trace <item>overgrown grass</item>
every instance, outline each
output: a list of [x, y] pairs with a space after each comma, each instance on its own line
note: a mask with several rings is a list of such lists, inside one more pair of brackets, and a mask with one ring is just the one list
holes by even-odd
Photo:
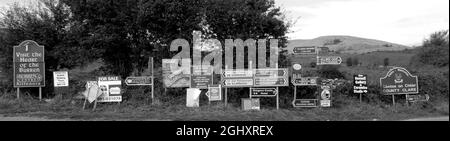
[[281, 109], [277, 110], [274, 108], [265, 107], [259, 111], [244, 111], [239, 108], [237, 104], [231, 104], [227, 107], [224, 107], [223, 103], [213, 103], [210, 105], [204, 104], [197, 108], [188, 108], [182, 103], [177, 104], [169, 103], [162, 103], [158, 105], [153, 105], [146, 103], [137, 104], [133, 102], [113, 103], [98, 103], [96, 111], [92, 111], [93, 104], [87, 105], [86, 109], [82, 110], [83, 100], [74, 100], [68, 99], [54, 100], [50, 102], [40, 102], [29, 97], [22, 97], [21, 102], [10, 96], [5, 95], [0, 98], [0, 114], [7, 116], [25, 116], [44, 117], [52, 119], [94, 120], [177, 120], [224, 121], [232, 120], [243, 121], [307, 121], [317, 120], [321, 121], [332, 120], [340, 121], [357, 120], [397, 120], [410, 118], [448, 115], [448, 102], [434, 103], [419, 103], [409, 106], [399, 103], [395, 106], [387, 105], [370, 104], [365, 102], [361, 103], [357, 100], [352, 98], [345, 98], [337, 99], [336, 102], [340, 102], [339, 106], [328, 108], [302, 108], [298, 109], [294, 108]]

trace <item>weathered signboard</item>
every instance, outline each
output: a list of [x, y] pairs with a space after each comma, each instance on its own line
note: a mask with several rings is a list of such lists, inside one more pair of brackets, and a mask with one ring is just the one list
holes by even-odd
[[14, 87], [45, 87], [45, 75], [44, 50], [44, 46], [40, 46], [34, 41], [30, 40], [26, 40], [17, 46], [14, 46], [13, 51], [13, 56], [14, 76], [13, 74]]
[[288, 72], [286, 68], [281, 68], [277, 69], [254, 69], [254, 87], [258, 87], [277, 86], [287, 86], [289, 85], [288, 78]]
[[121, 102], [122, 100], [122, 82], [120, 77], [118, 76], [107, 76], [103, 77], [98, 77], [98, 85], [101, 92], [101, 96], [98, 97], [98, 102]]
[[278, 93], [277, 88], [250, 88], [250, 91], [251, 97], [275, 97]]
[[313, 46], [309, 47], [295, 47], [293, 50], [294, 54], [303, 55], [316, 55], [317, 53], [317, 48]]
[[241, 99], [242, 103], [242, 109], [245, 110], [260, 110], [260, 99], [258, 98], [243, 98]]
[[380, 79], [380, 84], [382, 88], [383, 93], [386, 95], [407, 94], [415, 94], [419, 93], [418, 82], [418, 77], [416, 76], [411, 75], [405, 68], [396, 67], [388, 71], [385, 77], [381, 78]]
[[69, 82], [68, 71], [55, 71], [54, 73], [53, 71], [54, 87], [65, 87], [69, 86]]
[[209, 101], [220, 101], [222, 100], [221, 85], [217, 86], [219, 87], [208, 87], [208, 92], [206, 93], [207, 97], [208, 95]]
[[[191, 60], [189, 59], [162, 59], [162, 70], [164, 86], [167, 88], [184, 87], [190, 87], [190, 80], [191, 72], [190, 74], [191, 66], [190, 68]], [[182, 65], [180, 67], [179, 65], [180, 61]]]
[[224, 70], [222, 73], [222, 81], [223, 87], [251, 87], [254, 85], [253, 72], [252, 70], [246, 70], [242, 69], [244, 70]]
[[406, 95], [406, 100], [409, 102], [422, 102], [429, 101], [430, 97], [428, 94], [422, 95], [424, 94], [417, 94], [413, 95]]
[[340, 65], [342, 62], [342, 58], [338, 56], [317, 56], [317, 65]]
[[151, 85], [153, 84], [152, 79], [152, 77], [150, 76], [140, 76], [138, 77], [127, 77], [125, 80], [126, 85], [129, 86], [136, 86]]
[[366, 94], [368, 93], [367, 80], [367, 75], [361, 74], [357, 74], [359, 75], [354, 75], [353, 88], [353, 93], [356, 94]]
[[298, 86], [313, 86], [317, 85], [318, 77], [301, 77], [299, 78], [292, 78], [291, 82], [292, 82], [293, 85]]
[[317, 107], [317, 105], [318, 99], [296, 99], [292, 102], [293, 106], [294, 107], [298, 108], [302, 108], [305, 107], [303, 108], [313, 107]]

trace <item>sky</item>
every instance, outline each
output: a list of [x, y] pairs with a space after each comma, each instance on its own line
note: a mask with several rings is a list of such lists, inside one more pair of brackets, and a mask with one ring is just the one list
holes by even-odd
[[[418, 45], [433, 32], [449, 29], [449, 0], [275, 0], [276, 5], [281, 7], [285, 12], [287, 17], [293, 21], [296, 21], [288, 35], [289, 39], [311, 39], [322, 36], [331, 35], [347, 35], [381, 40], [410, 46], [414, 45]], [[34, 0], [0, 0], [0, 7], [5, 7], [9, 3], [20, 1], [36, 1]]]
[[275, 0], [276, 4], [285, 10], [288, 17], [294, 20], [298, 19], [288, 35], [289, 39], [310, 39], [327, 35], [347, 35], [375, 39], [412, 46], [413, 45], [420, 45], [422, 41], [432, 33], [441, 30], [449, 29], [449, 0]]

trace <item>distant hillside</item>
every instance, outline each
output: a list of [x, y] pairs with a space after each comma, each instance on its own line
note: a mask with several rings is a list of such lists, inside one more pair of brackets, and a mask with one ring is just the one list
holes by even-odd
[[371, 52], [376, 51], [394, 51], [403, 50], [411, 47], [388, 42], [371, 39], [349, 36], [322, 36], [317, 38], [308, 40], [302, 39], [294, 40], [290, 40], [288, 44], [287, 50], [291, 53], [293, 53], [293, 48], [298, 47], [304, 46], [308, 46], [329, 47], [329, 49], [333, 51], [337, 51], [341, 53], [345, 53], [358, 54]]

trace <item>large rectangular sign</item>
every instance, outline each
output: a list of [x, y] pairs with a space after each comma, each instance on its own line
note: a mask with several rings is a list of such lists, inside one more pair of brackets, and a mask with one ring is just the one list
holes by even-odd
[[406, 94], [415, 94], [419, 93], [418, 82], [418, 77], [416, 76], [411, 75], [405, 68], [395, 67], [388, 72], [385, 77], [381, 78], [380, 79], [380, 84], [382, 88], [382, 90], [385, 95]]
[[106, 76], [104, 77], [98, 77], [98, 83], [101, 94], [98, 98], [98, 102], [121, 102], [122, 100], [122, 82], [120, 77], [118, 76]]
[[250, 88], [250, 91], [251, 97], [273, 97], [277, 95], [278, 93], [277, 88]]
[[366, 94], [368, 93], [367, 80], [367, 75], [359, 74], [358, 75], [354, 75], [353, 88], [353, 93], [356, 94]]
[[[191, 72], [190, 74], [191, 66], [190, 68], [191, 60], [189, 59], [162, 59], [162, 70], [164, 86], [167, 88], [184, 87], [190, 87], [190, 80]], [[182, 65], [180, 67], [179, 65], [180, 61]]]
[[317, 48], [313, 46], [314, 47], [295, 47], [293, 50], [294, 54], [303, 55], [316, 55], [317, 53]]
[[55, 71], [54, 73], [53, 71], [54, 87], [65, 87], [69, 86], [69, 82], [68, 71]]
[[44, 50], [44, 46], [39, 46], [35, 41], [27, 40], [16, 46], [14, 46], [13, 51], [13, 61], [14, 71], [13, 78], [14, 87], [45, 87], [45, 75]]
[[190, 88], [209, 89], [208, 88], [208, 86], [213, 84], [212, 79], [213, 75], [192, 75], [190, 80], [191, 80]]
[[288, 76], [288, 69], [284, 68], [281, 68], [277, 69], [254, 69], [254, 87], [258, 87], [277, 86], [287, 86], [289, 85]]
[[342, 62], [342, 58], [338, 56], [317, 56], [317, 65], [340, 65]]

